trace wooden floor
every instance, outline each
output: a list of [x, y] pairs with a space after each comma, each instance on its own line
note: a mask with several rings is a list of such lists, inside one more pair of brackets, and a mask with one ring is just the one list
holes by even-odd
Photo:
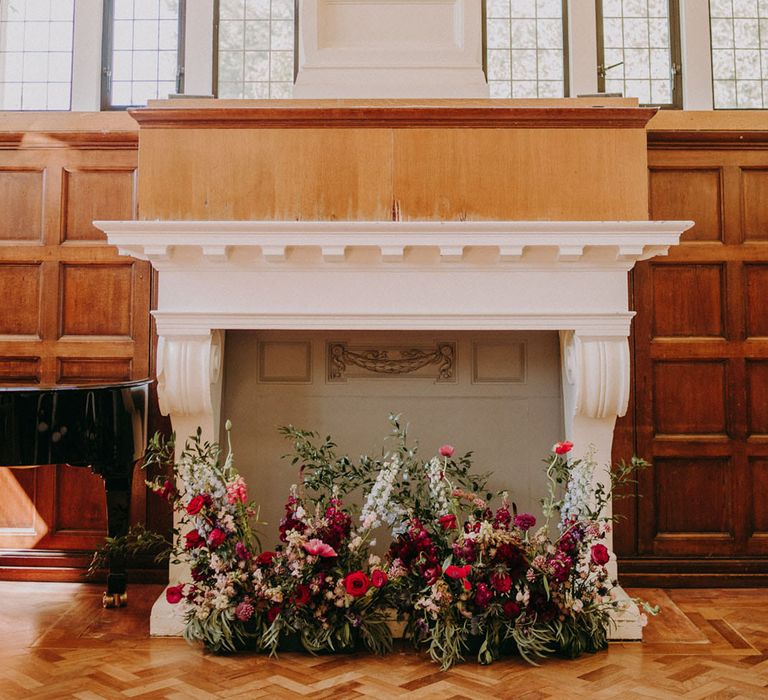
[[364, 698], [522, 698], [529, 700], [548, 698], [693, 698], [697, 699], [768, 698], [768, 590], [655, 590], [633, 591], [661, 604], [665, 613], [648, 624], [645, 643], [616, 643], [606, 652], [570, 661], [551, 659], [536, 668], [512, 658], [485, 668], [469, 662], [445, 674], [411, 651], [402, 650], [382, 659], [362, 655], [327, 657], [286, 654], [275, 660], [256, 655], [218, 657], [207, 655], [178, 639], [153, 639], [148, 636], [149, 608], [162, 589], [159, 585], [131, 586], [129, 607], [120, 611], [100, 608], [101, 587], [95, 585], [0, 582], [0, 698], [4, 700], [44, 698], [175, 698]]

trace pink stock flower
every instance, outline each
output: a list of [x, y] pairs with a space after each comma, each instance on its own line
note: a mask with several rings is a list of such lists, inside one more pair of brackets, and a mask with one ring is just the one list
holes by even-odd
[[318, 556], [328, 558], [337, 556], [337, 552], [332, 547], [321, 540], [316, 538], [310, 540], [303, 545], [304, 550], [309, 554], [313, 556]]
[[566, 454], [573, 449], [573, 443], [569, 441], [563, 441], [557, 443], [553, 446], [553, 450], [556, 454], [561, 456]]
[[242, 476], [238, 476], [235, 480], [227, 485], [227, 500], [229, 504], [245, 503], [247, 500], [247, 491], [246, 484]]
[[449, 458], [453, 456], [455, 448], [449, 444], [445, 444], [439, 448], [439, 454], [444, 457]]

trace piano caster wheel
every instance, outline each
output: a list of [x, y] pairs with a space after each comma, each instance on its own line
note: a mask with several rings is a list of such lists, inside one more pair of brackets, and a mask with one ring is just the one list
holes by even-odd
[[127, 605], [127, 593], [121, 593], [109, 594], [104, 591], [102, 601], [103, 608], [119, 608]]

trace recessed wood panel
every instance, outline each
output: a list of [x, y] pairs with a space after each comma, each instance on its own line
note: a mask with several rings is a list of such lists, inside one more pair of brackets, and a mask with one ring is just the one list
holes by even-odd
[[114, 358], [101, 357], [97, 358], [59, 358], [57, 379], [58, 383], [77, 383], [121, 381], [130, 379], [132, 363], [130, 358]]
[[743, 169], [742, 174], [742, 182], [743, 200], [742, 207], [744, 240], [768, 241], [768, 168], [764, 169]]
[[36, 492], [36, 477], [35, 470], [25, 469], [11, 469], [0, 467], [0, 532], [0, 537], [34, 533], [36, 521], [36, 510], [35, 506]]
[[37, 264], [14, 264], [0, 264], [0, 298], [2, 305], [2, 310], [0, 314], [0, 335], [29, 335], [38, 336], [40, 331], [40, 302], [41, 266]]
[[723, 267], [719, 265], [670, 265], [660, 264], [652, 266], [653, 276], [653, 304], [654, 336], [670, 337], [681, 336], [724, 336], [724, 320]]
[[721, 177], [719, 169], [652, 169], [650, 171], [650, 218], [656, 220], [694, 220], [696, 225], [682, 235], [681, 242], [702, 241], [722, 241], [722, 208]]
[[748, 337], [768, 337], [768, 264], [749, 264], [744, 266], [745, 283], [746, 291], [745, 295], [746, 311], [746, 331]]
[[750, 465], [751, 523], [753, 533], [768, 533], [768, 459], [762, 458], [750, 460]]
[[114, 170], [98, 169], [96, 170], [65, 170], [63, 174], [62, 211], [62, 240], [106, 240], [106, 235], [91, 224], [95, 220], [127, 220], [135, 218], [135, 170]]
[[0, 383], [5, 384], [35, 384], [39, 382], [40, 376], [40, 357], [0, 357]]
[[[747, 379], [747, 411], [748, 429], [751, 434], [768, 435], [768, 361], [747, 361], [746, 365]], [[768, 491], [766, 491], [766, 500], [768, 500]]]
[[656, 362], [653, 369], [654, 385], [654, 433], [668, 435], [683, 434], [687, 435], [722, 434], [727, 433], [727, 416], [725, 392], [726, 384], [726, 366], [724, 362], [713, 361], [681, 362]]
[[312, 347], [310, 342], [296, 341], [265, 341], [259, 343], [258, 357], [259, 361], [258, 370], [259, 382], [266, 383], [308, 383], [312, 381]]
[[730, 465], [727, 459], [694, 458], [680, 459], [656, 458], [653, 465], [656, 487], [656, 497], [657, 533], [728, 533], [731, 529], [731, 480]]
[[473, 346], [472, 368], [473, 372], [472, 383], [523, 383], [526, 379], [526, 348], [524, 343], [520, 342], [507, 343], [497, 342], [475, 342]]
[[42, 239], [44, 179], [44, 170], [4, 169], [0, 168], [0, 239], [33, 241]]
[[56, 492], [53, 534], [62, 531], [107, 531], [105, 492], [103, 480], [99, 476], [94, 474], [86, 467], [74, 467], [59, 465], [56, 469]]
[[60, 328], [61, 335], [94, 335], [131, 337], [132, 283], [133, 265], [128, 263], [110, 265], [88, 264], [83, 265], [73, 264], [62, 265], [61, 274], [61, 309]]

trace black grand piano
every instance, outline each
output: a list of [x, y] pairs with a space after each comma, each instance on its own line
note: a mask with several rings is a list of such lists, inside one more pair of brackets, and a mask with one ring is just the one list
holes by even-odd
[[[75, 387], [0, 387], [0, 466], [27, 467], [54, 464], [66, 464], [77, 467], [88, 467], [104, 479], [107, 505], [108, 533], [111, 537], [126, 534], [129, 524], [131, 484], [134, 465], [143, 455], [146, 447], [146, 429], [149, 380], [116, 384]], [[121, 607], [127, 602], [125, 562], [113, 556], [110, 560], [107, 588], [103, 598], [104, 607]]]

